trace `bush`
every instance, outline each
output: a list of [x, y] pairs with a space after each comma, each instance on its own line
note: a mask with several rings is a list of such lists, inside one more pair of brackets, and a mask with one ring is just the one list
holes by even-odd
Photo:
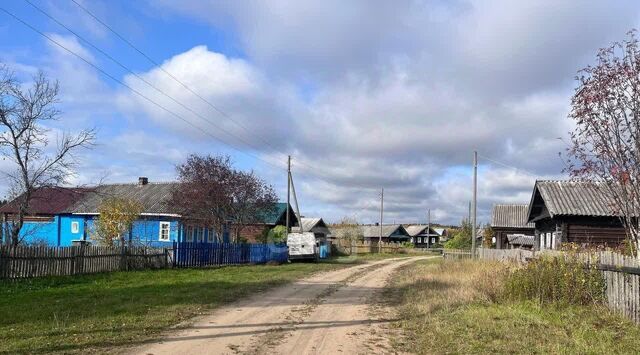
[[556, 303], [584, 305], [603, 302], [605, 284], [601, 272], [579, 260], [573, 256], [569, 255], [565, 257], [544, 257], [530, 261], [525, 267], [513, 271], [507, 279], [505, 287], [506, 296], [512, 299], [523, 300], [532, 300], [542, 304]]
[[401, 244], [402, 248], [413, 248], [416, 246], [411, 242], [402, 242]]

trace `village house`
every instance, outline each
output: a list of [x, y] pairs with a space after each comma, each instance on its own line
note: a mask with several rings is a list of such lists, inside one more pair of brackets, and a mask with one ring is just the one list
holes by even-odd
[[[492, 207], [491, 223], [491, 227], [493, 231], [495, 239], [495, 245], [497, 249], [525, 248], [529, 249], [533, 247], [535, 223], [527, 223], [529, 206], [528, 204], [497, 204]], [[525, 238], [529, 236], [532, 238]], [[529, 240], [531, 243], [529, 246]]]
[[535, 223], [535, 249], [558, 249], [561, 243], [576, 243], [583, 246], [601, 245], [614, 247], [620, 245], [627, 237], [618, 215], [613, 210], [614, 202], [596, 183], [590, 182], [562, 181], [536, 181], [530, 203], [527, 216], [527, 223]]
[[[292, 207], [285, 202], [277, 202], [274, 208], [262, 214], [259, 221], [255, 223], [251, 223], [243, 226], [240, 232], [240, 238], [250, 243], [256, 243], [262, 234], [277, 226], [286, 226], [286, 214], [289, 213], [290, 227], [294, 228], [298, 226], [298, 219]], [[232, 225], [231, 228], [237, 228], [237, 226]]]
[[[402, 225], [398, 224], [394, 224], [392, 225], [382, 225], [382, 236], [381, 238], [382, 242], [402, 242], [409, 241], [410, 237], [406, 230]], [[380, 225], [365, 225], [367, 226], [362, 226], [362, 230], [364, 241], [369, 242], [377, 243], [380, 238], [381, 229]]]
[[[226, 228], [222, 236], [217, 235], [214, 230], [191, 224], [174, 210], [168, 202], [177, 182], [150, 183], [146, 177], [140, 177], [138, 183], [120, 184], [106, 184], [90, 188], [66, 188], [56, 187], [39, 189], [32, 199], [31, 207], [21, 232], [21, 236], [25, 243], [32, 244], [36, 243], [54, 246], [69, 246], [80, 243], [90, 243], [95, 221], [99, 215], [98, 210], [103, 201], [110, 197], [125, 198], [139, 203], [142, 208], [141, 214], [133, 224], [125, 240], [134, 244], [158, 247], [166, 247], [175, 242], [220, 242], [229, 240], [229, 228]], [[265, 223], [260, 223], [260, 231], [267, 226], [284, 223], [283, 212], [287, 208], [278, 203], [278, 208], [265, 214]], [[11, 222], [17, 211], [17, 204], [13, 201], [0, 208], [4, 224]], [[293, 223], [298, 223], [295, 214], [292, 218]], [[4, 235], [4, 242], [8, 242], [8, 235]]]
[[430, 248], [434, 245], [440, 241], [440, 235], [432, 228], [427, 225], [410, 225], [405, 228], [410, 237], [410, 242], [413, 243], [416, 248]]

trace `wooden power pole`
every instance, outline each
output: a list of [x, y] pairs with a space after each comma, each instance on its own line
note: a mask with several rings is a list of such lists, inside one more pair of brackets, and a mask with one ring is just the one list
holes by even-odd
[[471, 225], [472, 231], [472, 258], [475, 258], [476, 246], [476, 236], [477, 232], [476, 228], [477, 220], [477, 164], [477, 151], [474, 151], [473, 166], [473, 200], [472, 207], [473, 205], [472, 213], [472, 221]]
[[380, 217], [380, 232], [379, 236], [378, 251], [380, 255], [382, 249], [382, 245], [383, 225], [383, 217], [384, 197], [384, 188], [382, 188], [381, 191], [381, 198]]
[[290, 232], [290, 219], [289, 214], [290, 198], [291, 176], [291, 157], [289, 154], [288, 158], [287, 169], [287, 196], [286, 217], [286, 233], [289, 234]]

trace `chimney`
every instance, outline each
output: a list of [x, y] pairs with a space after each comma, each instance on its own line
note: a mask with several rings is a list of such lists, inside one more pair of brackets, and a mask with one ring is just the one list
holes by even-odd
[[138, 185], [140, 186], [147, 185], [148, 183], [148, 178], [146, 177], [139, 177], [138, 180]]

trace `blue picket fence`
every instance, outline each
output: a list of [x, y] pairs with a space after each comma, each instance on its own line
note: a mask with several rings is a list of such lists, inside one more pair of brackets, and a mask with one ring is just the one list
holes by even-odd
[[197, 267], [227, 265], [252, 264], [263, 264], [271, 261], [280, 262], [286, 262], [288, 259], [288, 250], [286, 245], [278, 244], [248, 244], [226, 243], [201, 243], [173, 242], [173, 267]]

